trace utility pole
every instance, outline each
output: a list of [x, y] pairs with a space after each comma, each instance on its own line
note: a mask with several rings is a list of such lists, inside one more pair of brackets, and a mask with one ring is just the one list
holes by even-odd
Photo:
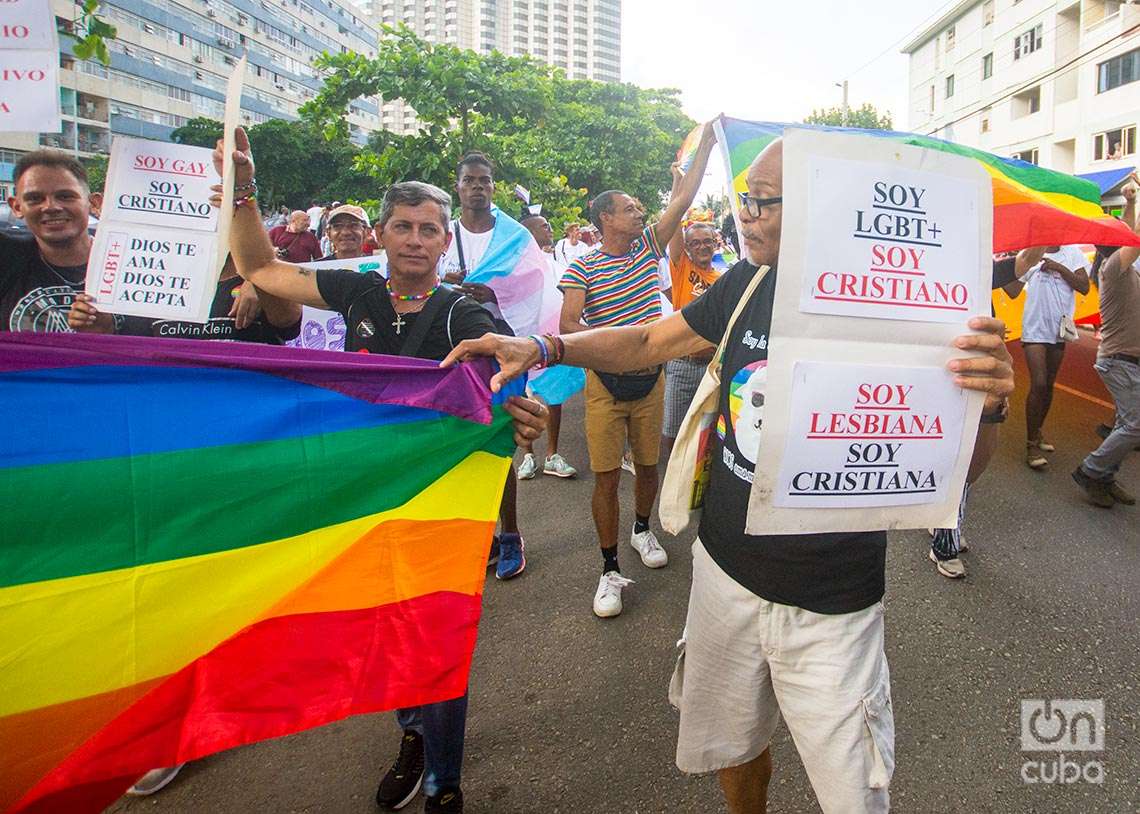
[[848, 82], [846, 79], [841, 83], [836, 82], [834, 86], [842, 88], [843, 93], [842, 102], [842, 125], [847, 126], [849, 122]]

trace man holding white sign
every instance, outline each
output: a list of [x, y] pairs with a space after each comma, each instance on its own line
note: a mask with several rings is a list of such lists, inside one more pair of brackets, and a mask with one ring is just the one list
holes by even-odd
[[[824, 812], [880, 812], [888, 810], [894, 746], [888, 670], [883, 645], [886, 534], [882, 531], [759, 536], [746, 534], [745, 525], [765, 408], [768, 354], [782, 232], [783, 144], [777, 140], [758, 157], [749, 170], [740, 219], [747, 257], [680, 313], [650, 325], [592, 330], [564, 336], [564, 363], [607, 371], [646, 367], [715, 347], [725, 334], [730, 316], [760, 265], [773, 268], [749, 299], [727, 338], [711, 473], [698, 539], [693, 547], [694, 567], [683, 668], [679, 665], [674, 688], [681, 714], [677, 761], [684, 772], [717, 771], [731, 813], [764, 812], [771, 762], [768, 746], [781, 712], [786, 720]], [[1003, 341], [1004, 325], [997, 319], [959, 317], [971, 332], [953, 339], [953, 347], [971, 355], [949, 361], [951, 395], [973, 390], [986, 396], [970, 469], [969, 481], [979, 476], [989, 462], [1014, 384], [1012, 363]], [[491, 384], [494, 388], [538, 363], [543, 355], [530, 339], [491, 336], [458, 345], [444, 365], [475, 355], [495, 355], [503, 369]], [[901, 382], [869, 378], [834, 393], [853, 414], [861, 399], [885, 407], [906, 407], [911, 394]], [[935, 416], [906, 425], [907, 435], [932, 432]]]

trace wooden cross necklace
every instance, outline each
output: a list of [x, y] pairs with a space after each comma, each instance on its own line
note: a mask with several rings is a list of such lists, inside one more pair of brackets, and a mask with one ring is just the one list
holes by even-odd
[[[393, 292], [389, 289], [389, 296], [394, 300], [400, 302], [418, 302], [425, 303], [439, 289], [439, 283], [437, 278], [437, 284], [424, 294], [414, 295], [400, 295]], [[396, 311], [396, 320], [391, 323], [397, 336], [401, 335], [403, 328], [408, 324], [403, 318], [403, 313]], [[404, 313], [415, 313], [422, 310], [424, 306], [422, 304], [417, 308]]]

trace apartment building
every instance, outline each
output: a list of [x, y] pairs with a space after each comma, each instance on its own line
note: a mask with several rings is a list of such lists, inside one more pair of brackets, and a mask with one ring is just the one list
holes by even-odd
[[[99, 13], [118, 29], [116, 38], [110, 43], [111, 65], [75, 59], [69, 38], [60, 36], [60, 85], [63, 125], [61, 134], [0, 133], [0, 194], [9, 195], [12, 166], [21, 153], [47, 145], [85, 157], [108, 151], [112, 133], [166, 140], [173, 129], [196, 117], [223, 118], [226, 81], [243, 52], [249, 58], [242, 103], [242, 121], [249, 126], [271, 119], [295, 119], [298, 106], [315, 95], [322, 83], [310, 63], [319, 53], [354, 51], [374, 56], [379, 32], [363, 11], [345, 0], [105, 0]], [[378, 101], [364, 98], [353, 103], [349, 118], [352, 137], [361, 144], [380, 124]], [[69, 30], [76, 12], [74, 0], [51, 0], [60, 30]]]
[[[483, 53], [495, 50], [508, 55], [529, 55], [550, 65], [563, 69], [569, 78], [620, 82], [621, 0], [371, 0], [373, 20], [392, 25], [404, 23], [427, 41], [449, 44]], [[397, 101], [383, 105], [382, 120], [386, 129], [402, 132], [415, 126], [414, 112]]]
[[1124, 172], [1137, 164], [1137, 127], [1140, 111], [1140, 5], [1109, 0], [965, 0], [954, 7], [905, 46], [902, 52], [909, 55], [909, 129], [1073, 174]]

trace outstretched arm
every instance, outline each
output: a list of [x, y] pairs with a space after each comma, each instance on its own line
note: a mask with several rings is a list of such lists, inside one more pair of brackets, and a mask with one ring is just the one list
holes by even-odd
[[669, 203], [660, 219], [652, 228], [658, 246], [668, 245], [673, 238], [685, 214], [691, 206], [703, 179], [710, 154], [715, 143], [715, 136], [711, 123], [707, 123], [702, 133], [702, 138], [693, 162], [678, 182], [675, 176], [674, 192]]
[[[566, 350], [562, 364], [607, 372], [619, 372], [650, 367], [671, 359], [709, 349], [714, 346], [694, 331], [679, 312], [661, 320], [642, 326], [587, 329], [577, 333], [561, 335]], [[541, 354], [534, 340], [527, 337], [509, 337], [488, 333], [480, 339], [462, 341], [440, 365], [446, 367], [472, 357], [493, 356], [498, 360], [501, 369], [491, 380], [492, 391], [498, 392], [503, 385], [532, 368], [541, 361]]]

